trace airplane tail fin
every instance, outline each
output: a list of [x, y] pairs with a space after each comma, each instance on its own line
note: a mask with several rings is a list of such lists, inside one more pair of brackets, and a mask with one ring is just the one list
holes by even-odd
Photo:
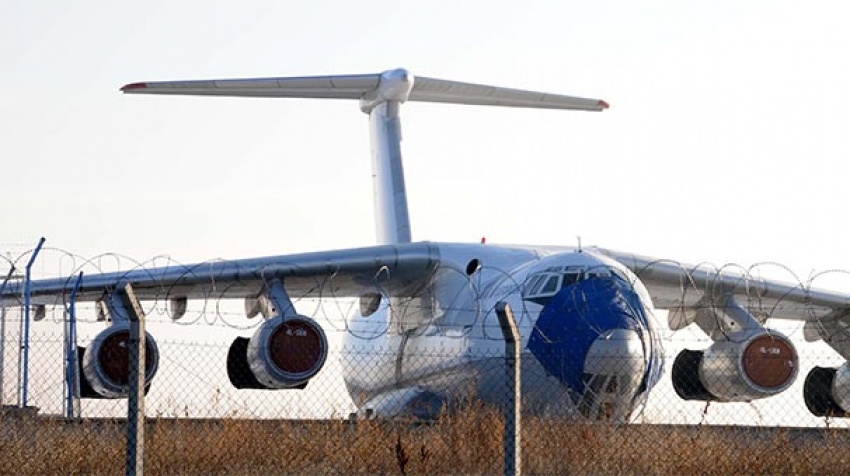
[[129, 94], [192, 95], [281, 98], [354, 99], [360, 101], [361, 110], [370, 115], [370, 127], [377, 234], [379, 245], [411, 242], [411, 235], [400, 148], [401, 135], [398, 104], [410, 101], [531, 108], [601, 111], [609, 107], [606, 101], [423, 77], [415, 77], [404, 69], [396, 69], [377, 74], [180, 81], [143, 82], [127, 84], [120, 91]]

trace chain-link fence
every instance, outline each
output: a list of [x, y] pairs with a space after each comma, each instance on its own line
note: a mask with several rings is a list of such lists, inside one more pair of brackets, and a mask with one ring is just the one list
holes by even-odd
[[[313, 378], [268, 382], [251, 342], [272, 319], [247, 318], [243, 302], [215, 299], [188, 302], [177, 321], [168, 299], [146, 305], [147, 331], [156, 343], [148, 347], [148, 368], [157, 367], [146, 391], [145, 469], [152, 474], [490, 474], [503, 472], [505, 357], [501, 333], [486, 318], [462, 328], [434, 324], [398, 326], [379, 320], [381, 312], [401, 314], [399, 307], [424, 307], [418, 300], [372, 302], [368, 299], [296, 299], [293, 303], [299, 314], [315, 319], [325, 331], [327, 354]], [[541, 316], [525, 338], [521, 361], [522, 469], [529, 474], [727, 474], [732, 473], [843, 474], [848, 463], [844, 448], [846, 423], [831, 393], [844, 359], [822, 341], [804, 342], [801, 322], [769, 320], [763, 325], [792, 342], [796, 358], [789, 369], [784, 341], [756, 342], [755, 351], [774, 357], [764, 367], [747, 369], [758, 390], [778, 388], [772, 395], [736, 395], [748, 391], [725, 361], [764, 362], [756, 357], [736, 354], [740, 346], [715, 347], [716, 341], [694, 324], [673, 333], [660, 315], [651, 331], [656, 342], [599, 328], [592, 343], [577, 342], [575, 327], [555, 328]], [[103, 391], [93, 379], [91, 349], [99, 345], [98, 361], [108, 374], [110, 365], [126, 369], [126, 339], [110, 350], [109, 340], [101, 337], [110, 324], [96, 302], [75, 304], [73, 326], [66, 295], [62, 305], [32, 310], [28, 327], [20, 304], [7, 302], [2, 311], [0, 468], [1, 474], [119, 474], [124, 471], [126, 398], [98, 398]], [[315, 350], [270, 331], [269, 359], [291, 367], [290, 377], [311, 366], [311, 361], [298, 358]], [[287, 327], [284, 336], [312, 335], [311, 327]], [[284, 357], [274, 355], [275, 338], [288, 345]], [[528, 309], [517, 310], [519, 323], [528, 322]], [[73, 277], [80, 266], [65, 266], [64, 274]], [[580, 314], [572, 318], [581, 323], [590, 315]]]

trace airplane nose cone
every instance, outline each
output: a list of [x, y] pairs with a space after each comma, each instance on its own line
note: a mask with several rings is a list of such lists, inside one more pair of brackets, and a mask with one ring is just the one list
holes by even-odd
[[594, 340], [589, 349], [584, 362], [584, 374], [597, 374], [631, 376], [642, 376], [645, 370], [644, 348], [640, 337], [635, 331], [626, 329], [612, 329], [602, 334]]
[[583, 380], [584, 386], [582, 395], [578, 402], [581, 413], [592, 419], [613, 419], [620, 420], [627, 419], [632, 411], [633, 398], [640, 392], [647, 366], [643, 343], [638, 333], [633, 330], [623, 329], [613, 329], [602, 334], [591, 344], [584, 362]]

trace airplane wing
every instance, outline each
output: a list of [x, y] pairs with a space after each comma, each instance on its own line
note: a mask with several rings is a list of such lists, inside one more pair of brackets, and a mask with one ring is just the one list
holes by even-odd
[[738, 302], [762, 323], [768, 318], [795, 319], [805, 321], [804, 334], [806, 340], [811, 341], [822, 339], [844, 356], [850, 356], [850, 295], [832, 291], [816, 289], [805, 283], [790, 283], [759, 277], [740, 267], [729, 267], [717, 268], [704, 265], [693, 266], [629, 253], [597, 248], [599, 252], [621, 263], [633, 271], [647, 288], [656, 308], [670, 310], [670, 329], [677, 330], [688, 325], [690, 321], [685, 318], [688, 312], [707, 306], [705, 299], [727, 293], [733, 294]]
[[[414, 296], [426, 286], [437, 269], [440, 259], [437, 247], [427, 242], [399, 245], [391, 245], [248, 259], [214, 261], [189, 265], [180, 265], [97, 274], [83, 275], [76, 297], [76, 301], [93, 301], [101, 299], [105, 294], [123, 283], [131, 283], [138, 298], [142, 300], [166, 300], [174, 298], [211, 299], [256, 297], [263, 289], [264, 284], [273, 279], [280, 279], [292, 298], [331, 298], [356, 297], [365, 289], [377, 287], [394, 296]], [[60, 305], [68, 301], [76, 276], [31, 281], [31, 304]], [[0, 304], [11, 302], [19, 303], [24, 287], [23, 280], [9, 282], [0, 295]]]

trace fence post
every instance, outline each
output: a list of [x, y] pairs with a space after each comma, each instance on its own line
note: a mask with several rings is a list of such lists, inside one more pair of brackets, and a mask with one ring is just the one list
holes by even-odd
[[30, 312], [31, 268], [45, 241], [45, 237], [41, 237], [28, 262], [25, 269], [24, 296], [24, 312], [23, 327], [20, 364], [21, 365], [20, 390], [20, 408], [27, 408], [28, 392], [29, 347], [30, 325]]
[[127, 441], [125, 462], [126, 466], [125, 474], [129, 476], [143, 475], [144, 439], [144, 400], [145, 370], [145, 315], [130, 283], [127, 283], [117, 289], [118, 296], [129, 318], [130, 329], [129, 342], [129, 363], [127, 431]]
[[80, 272], [76, 280], [73, 288], [70, 294], [69, 305], [65, 322], [65, 332], [66, 336], [65, 345], [66, 354], [65, 393], [66, 400], [65, 405], [65, 417], [69, 419], [80, 417], [79, 406], [79, 377], [78, 372], [79, 366], [78, 361], [76, 333], [76, 296], [83, 277], [83, 272]]
[[[4, 380], [5, 360], [6, 314], [6, 305], [0, 302], [0, 405], [3, 405], [4, 395]], [[1, 296], [7, 284], [12, 277], [16, 269], [14, 263], [10, 263], [10, 268], [6, 276], [0, 286], [0, 294]]]
[[521, 475], [521, 445], [521, 377], [520, 368], [521, 364], [520, 349], [521, 341], [513, 314], [507, 302], [499, 301], [496, 306], [496, 311], [501, 329], [505, 340], [505, 362], [506, 398], [504, 412], [505, 417], [504, 448], [505, 475]]

